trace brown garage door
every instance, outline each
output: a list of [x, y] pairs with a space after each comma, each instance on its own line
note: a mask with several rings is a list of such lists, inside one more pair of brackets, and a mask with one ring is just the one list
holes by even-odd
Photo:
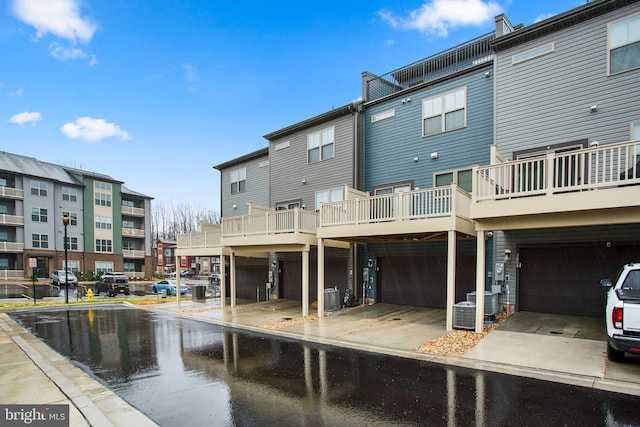
[[[281, 274], [281, 294], [282, 298], [301, 301], [302, 297], [302, 280], [301, 276], [302, 272], [301, 260], [284, 260], [280, 262]], [[348, 252], [343, 258], [329, 258], [325, 259], [325, 284], [326, 288], [333, 288], [335, 285], [340, 291], [341, 296], [343, 295], [348, 283]], [[317, 301], [317, 258], [314, 252], [310, 258], [309, 273], [309, 302]]]
[[[446, 308], [447, 267], [447, 257], [438, 255], [426, 256], [390, 256], [377, 258], [377, 301], [392, 304], [438, 308]], [[457, 258], [456, 279], [456, 302], [466, 300], [466, 293], [475, 290], [475, 254], [459, 254]]]
[[574, 246], [553, 246], [519, 249], [521, 266], [519, 280], [518, 309], [524, 311], [593, 316], [603, 316], [607, 290], [598, 284], [601, 278], [615, 278], [621, 266], [632, 259], [637, 259], [640, 252], [638, 246], [625, 246], [613, 244], [609, 248], [602, 244], [597, 244]]

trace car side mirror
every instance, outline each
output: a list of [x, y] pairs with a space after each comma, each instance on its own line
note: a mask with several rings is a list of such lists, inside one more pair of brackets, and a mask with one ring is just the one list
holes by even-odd
[[606, 287], [611, 287], [613, 284], [611, 280], [612, 279], [602, 279], [600, 282], [601, 286]]

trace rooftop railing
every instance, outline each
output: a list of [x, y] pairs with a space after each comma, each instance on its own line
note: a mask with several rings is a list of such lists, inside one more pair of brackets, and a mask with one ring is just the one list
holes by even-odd
[[272, 211], [256, 214], [225, 218], [222, 219], [222, 238], [232, 237], [251, 236], [296, 233], [315, 234], [317, 223], [317, 213], [296, 208], [286, 210]]

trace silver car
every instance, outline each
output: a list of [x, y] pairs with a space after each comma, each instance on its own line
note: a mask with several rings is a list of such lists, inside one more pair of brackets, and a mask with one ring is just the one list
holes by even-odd
[[65, 276], [65, 270], [54, 270], [51, 276], [52, 284], [58, 286], [66, 284], [66, 279], [68, 279], [68, 284], [72, 286], [76, 286], [78, 282], [78, 279], [72, 271], [67, 271]]

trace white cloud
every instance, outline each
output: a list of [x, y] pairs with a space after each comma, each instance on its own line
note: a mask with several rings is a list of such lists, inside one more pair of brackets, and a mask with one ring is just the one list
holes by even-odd
[[26, 111], [26, 112], [16, 114], [11, 117], [8, 121], [9, 123], [13, 123], [17, 124], [22, 125], [26, 123], [33, 123], [38, 121], [42, 119], [41, 112], [30, 112]]
[[50, 49], [51, 55], [60, 60], [65, 60], [82, 58], [86, 58], [87, 54], [81, 49], [75, 48], [69, 48], [61, 46], [56, 43], [52, 43]]
[[32, 26], [36, 29], [36, 37], [41, 38], [50, 33], [57, 37], [71, 41], [73, 43], [86, 43], [90, 41], [98, 27], [90, 19], [80, 16], [78, 0], [13, 0], [13, 10], [16, 17], [26, 23]]
[[13, 97], [15, 96], [19, 97], [22, 96], [23, 92], [23, 89], [21, 88], [19, 88], [15, 91], [9, 92], [9, 96]]
[[380, 18], [394, 28], [412, 29], [446, 38], [450, 29], [458, 27], [471, 25], [478, 26], [493, 21], [494, 17], [502, 11], [500, 7], [496, 2], [477, 0], [432, 0], [425, 3], [419, 8], [409, 12], [406, 17], [397, 16], [387, 10], [379, 11]]
[[73, 123], [69, 122], [60, 127], [60, 131], [67, 136], [73, 139], [81, 139], [89, 141], [99, 141], [105, 138], [114, 137], [118, 137], [122, 140], [127, 140], [131, 139], [128, 133], [115, 124], [106, 122], [104, 119], [97, 119], [89, 117], [80, 117]]

